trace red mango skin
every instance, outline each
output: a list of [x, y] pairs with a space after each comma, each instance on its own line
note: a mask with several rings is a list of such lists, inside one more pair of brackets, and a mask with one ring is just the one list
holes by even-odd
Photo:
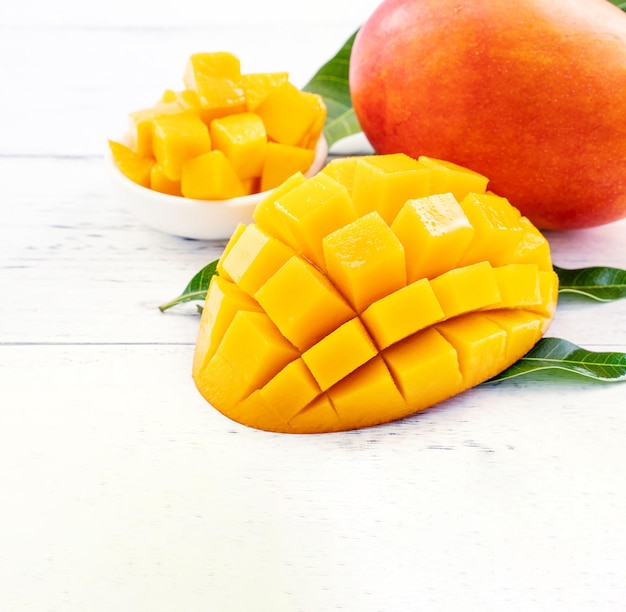
[[510, 0], [385, 0], [362, 26], [355, 39], [351, 55], [349, 81], [353, 105], [361, 127], [377, 154], [402, 152], [414, 157], [425, 155], [456, 162], [490, 178], [489, 189], [507, 198], [540, 229], [573, 229], [602, 225], [626, 217], [626, 14], [606, 0], [523, 0], [511, 4]]

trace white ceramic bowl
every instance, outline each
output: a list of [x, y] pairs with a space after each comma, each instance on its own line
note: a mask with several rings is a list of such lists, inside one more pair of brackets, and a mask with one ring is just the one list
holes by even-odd
[[[251, 223], [254, 206], [272, 191], [267, 191], [231, 199], [215, 201], [193, 199], [165, 194], [140, 186], [129, 179], [120, 171], [107, 147], [105, 156], [116, 191], [126, 207], [132, 214], [146, 225], [160, 231], [181, 237], [205, 240], [224, 240], [229, 238], [239, 223]], [[325, 165], [328, 153], [327, 141], [321, 136], [316, 146], [315, 157], [312, 165], [306, 173], [307, 177], [313, 176]]]

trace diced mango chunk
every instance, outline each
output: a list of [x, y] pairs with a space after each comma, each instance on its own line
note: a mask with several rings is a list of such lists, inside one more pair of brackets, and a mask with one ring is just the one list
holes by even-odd
[[487, 307], [488, 309], [503, 308], [522, 308], [530, 306], [538, 306], [541, 302], [540, 282], [537, 264], [510, 264], [493, 268], [500, 295], [500, 301]]
[[357, 219], [326, 236], [322, 241], [325, 265], [329, 277], [339, 288], [356, 311], [361, 312], [374, 301], [399, 289], [407, 284], [405, 257], [402, 244], [377, 212], [372, 212]]
[[296, 187], [307, 181], [301, 172], [296, 172], [261, 200], [254, 210], [253, 215], [254, 222], [262, 229], [266, 232], [273, 235], [284, 242], [295, 245], [296, 241], [288, 227], [284, 216], [277, 211], [277, 203], [282, 196], [290, 192]]
[[487, 317], [482, 313], [469, 313], [436, 325], [436, 328], [456, 350], [465, 387], [472, 387], [490, 378], [501, 371], [506, 353], [507, 334], [505, 330]]
[[249, 295], [254, 295], [261, 286], [277, 272], [293, 255], [293, 250], [277, 239], [265, 233], [253, 224], [242, 226], [242, 230], [234, 235], [220, 260], [218, 272], [225, 275]]
[[197, 376], [214, 354], [222, 338], [225, 334], [236, 313], [242, 310], [262, 312], [260, 306], [248, 295], [232, 283], [216, 275], [211, 280], [202, 312], [197, 342], [197, 349], [194, 354], [193, 369], [193, 375]]
[[249, 423], [249, 426], [257, 429], [275, 432], [290, 433], [292, 429], [282, 416], [278, 412], [270, 401], [269, 402], [259, 389], [257, 390], [233, 406], [226, 409], [216, 406], [216, 408], [231, 418], [239, 422]]
[[433, 327], [429, 327], [384, 350], [382, 354], [404, 398], [411, 407], [411, 412], [416, 412], [446, 399], [459, 392], [463, 387], [463, 379], [460, 371], [456, 349]]
[[502, 256], [493, 256], [494, 265], [501, 265], [510, 261], [510, 263], [534, 263], [543, 271], [552, 271], [552, 264], [550, 246], [544, 235], [525, 217], [520, 217], [519, 224], [522, 229], [522, 237], [508, 257]]
[[355, 177], [356, 165], [363, 156], [352, 156], [333, 159], [326, 164], [326, 165], [320, 172], [329, 176], [346, 187], [351, 195], [352, 195]]
[[403, 244], [406, 254], [408, 282], [424, 278], [431, 279], [455, 267], [472, 241], [474, 230], [457, 201], [450, 193], [438, 195], [432, 195], [417, 199], [408, 200], [402, 207], [390, 227]]
[[357, 427], [366, 426], [397, 419], [406, 415], [409, 410], [406, 401], [398, 389], [394, 380], [385, 362], [381, 356], [376, 356], [329, 389], [328, 395], [340, 420], [353, 423]]
[[322, 134], [327, 115], [327, 108], [323, 98], [318, 94], [302, 91], [302, 95], [309, 101], [314, 110], [314, 118], [312, 122], [302, 138], [299, 145], [304, 148], [314, 149], [318, 141]]
[[[313, 266], [295, 255], [278, 269], [274, 273], [260, 288], [254, 295], [255, 298], [285, 337], [301, 351], [309, 348], [338, 326], [354, 317], [355, 313], [323, 274]], [[289, 287], [289, 291], [285, 293], [285, 287]]]
[[169, 115], [162, 115], [153, 119], [153, 150], [155, 158], [166, 177], [174, 181], [181, 180], [182, 168], [185, 162], [211, 150], [211, 141], [208, 128], [194, 113], [187, 112]]
[[382, 156], [365, 156], [358, 160], [355, 167], [352, 195], [357, 212], [362, 215], [376, 210], [382, 217], [386, 223], [391, 224], [400, 209], [408, 199], [413, 199], [429, 195], [430, 171], [417, 161], [402, 153]]
[[280, 416], [287, 422], [319, 396], [321, 391], [317, 383], [303, 360], [299, 358], [289, 363], [272, 378], [261, 388], [260, 393]]
[[239, 178], [244, 179], [261, 175], [266, 154], [267, 138], [264, 124], [260, 117], [253, 113], [239, 113], [215, 119], [210, 123], [210, 134], [213, 147], [223, 152], [232, 164]]
[[218, 51], [216, 52], [201, 52], [192, 54], [188, 59], [183, 77], [183, 81], [187, 88], [191, 90], [196, 90], [198, 86], [198, 80], [203, 76], [207, 76], [215, 78], [228, 79], [232, 81], [238, 81], [241, 75], [240, 60], [233, 54], [228, 52]]
[[420, 279], [374, 302], [362, 312], [361, 318], [369, 332], [375, 341], [379, 349], [383, 349], [443, 319], [445, 315], [427, 279]]
[[151, 169], [149, 186], [152, 190], [171, 195], [182, 196], [181, 185], [180, 181], [175, 181], [168, 178], [159, 165], [155, 163]]
[[[227, 410], [261, 387], [287, 364], [299, 356], [297, 351], [279, 332], [265, 313], [239, 310], [235, 315], [211, 358], [197, 374], [196, 378], [200, 383], [199, 390], [208, 401], [221, 410]], [[230, 384], [225, 386], [223, 380], [228, 380]]]
[[203, 121], [208, 124], [215, 118], [224, 116], [229, 114], [246, 112], [247, 106], [244, 90], [240, 82], [241, 76], [239, 59], [231, 53], [225, 52], [212, 52], [210, 53], [196, 53], [189, 58], [183, 79], [186, 88], [197, 93], [200, 103], [200, 115]]
[[273, 140], [280, 143], [296, 146], [300, 144], [317, 117], [316, 107], [309, 98], [287, 80], [278, 86], [272, 89], [268, 95], [256, 109], [257, 114], [262, 118], [267, 130], [268, 136]]
[[247, 105], [247, 110], [253, 113], [266, 98], [272, 90], [288, 80], [288, 72], [275, 72], [273, 73], [248, 73], [241, 76], [240, 82], [245, 94]]
[[[485, 312], [485, 317], [505, 330], [507, 336], [504, 363], [509, 365], [514, 363], [520, 356], [526, 354], [535, 344], [539, 340], [543, 333], [544, 320], [527, 311], [516, 309], [508, 309], [506, 310], [497, 310]], [[501, 364], [498, 369], [502, 368]]]
[[559, 279], [557, 274], [553, 271], [539, 271], [539, 279], [541, 299], [540, 305], [532, 306], [527, 306], [526, 310], [536, 313], [546, 318], [544, 332], [547, 328], [555, 314], [558, 297]]
[[318, 397], [306, 407], [295, 415], [289, 422], [290, 430], [295, 433], [331, 432], [345, 429], [345, 425], [341, 421], [330, 400], [326, 394], [323, 394]]
[[327, 176], [319, 174], [297, 185], [289, 191], [280, 193], [274, 200], [274, 212], [282, 219], [272, 225], [277, 226], [283, 225], [287, 230], [283, 235], [292, 247], [321, 268], [324, 266], [324, 255], [321, 241], [332, 232], [355, 219], [354, 208], [346, 188]]
[[149, 187], [152, 169], [155, 163], [154, 159], [141, 156], [122, 143], [109, 140], [109, 147], [115, 163], [122, 173], [132, 181], [144, 187]]
[[496, 195], [488, 194], [470, 194], [459, 203], [475, 231], [472, 241], [458, 265], [467, 265], [485, 260], [489, 261], [494, 265], [501, 265], [515, 249], [524, 236], [524, 229], [520, 224], [521, 214], [506, 199]]
[[183, 163], [181, 170], [181, 191], [185, 197], [204, 200], [221, 200], [238, 197], [246, 194], [246, 189], [237, 175], [235, 169], [223, 153], [217, 149], [189, 159]]
[[425, 156], [419, 156], [418, 161], [431, 170], [431, 182], [430, 193], [437, 194], [451, 193], [457, 201], [463, 200], [468, 194], [473, 193], [484, 194], [488, 183], [488, 178], [478, 173], [448, 161]]
[[431, 280], [430, 284], [444, 313], [446, 319], [500, 302], [501, 297], [494, 269], [487, 261], [478, 263], [460, 268], [455, 268]]
[[315, 156], [315, 152], [310, 149], [270, 142], [266, 146], [266, 153], [261, 175], [261, 182], [260, 191], [267, 191], [276, 187], [281, 184], [292, 175], [299, 172], [303, 174], [307, 172], [313, 163]]
[[158, 103], [152, 107], [129, 113], [129, 135], [131, 142], [131, 148], [139, 155], [143, 157], [154, 157], [153, 146], [153, 123], [154, 119], [163, 115], [178, 114], [183, 110], [176, 100], [171, 102], [162, 102]]
[[302, 358], [310, 370], [322, 390], [326, 390], [375, 356], [377, 351], [362, 323], [358, 318], [354, 318], [338, 327], [302, 354]]

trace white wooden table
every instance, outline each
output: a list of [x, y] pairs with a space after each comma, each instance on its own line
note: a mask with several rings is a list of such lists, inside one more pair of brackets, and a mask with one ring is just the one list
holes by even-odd
[[[157, 6], [137, 0], [93, 3], [25, 0], [0, 7], [0, 520], [0, 610], [4, 612], [215, 612], [582, 611], [626, 610], [626, 385], [524, 379], [475, 389], [403, 422], [356, 432], [316, 436], [275, 435], [247, 429], [225, 419], [202, 400], [191, 381], [190, 366], [198, 319], [192, 304], [162, 314], [156, 306], [178, 294], [195, 271], [220, 255], [223, 245], [183, 240], [148, 229], [136, 221], [114, 198], [102, 158], [107, 139], [122, 130], [127, 112], [151, 104], [167, 86], [178, 87], [184, 62], [193, 51], [226, 49], [239, 54], [245, 70], [289, 70], [295, 83], [302, 86], [374, 8], [377, 2], [297, 2], [282, 0], [219, 3], [184, 0]], [[591, 349], [626, 351], [626, 301], [602, 304], [563, 300], [550, 333]], [[626, 268], [626, 221], [591, 230], [549, 235], [556, 264], [566, 267], [608, 265]]]

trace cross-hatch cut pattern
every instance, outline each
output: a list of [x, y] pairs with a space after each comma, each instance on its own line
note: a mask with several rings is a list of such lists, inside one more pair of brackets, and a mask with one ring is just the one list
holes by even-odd
[[554, 315], [559, 280], [553, 270], [548, 243], [539, 231], [505, 199], [486, 192], [487, 178], [453, 164], [425, 157], [414, 160], [402, 154], [335, 159], [311, 180], [295, 173], [256, 208], [253, 224], [239, 226], [227, 245], [209, 289], [201, 321], [192, 373], [200, 393], [221, 413], [248, 426], [278, 432], [308, 433], [355, 429], [394, 420], [426, 408], [490, 378], [522, 357], [544, 334]]

